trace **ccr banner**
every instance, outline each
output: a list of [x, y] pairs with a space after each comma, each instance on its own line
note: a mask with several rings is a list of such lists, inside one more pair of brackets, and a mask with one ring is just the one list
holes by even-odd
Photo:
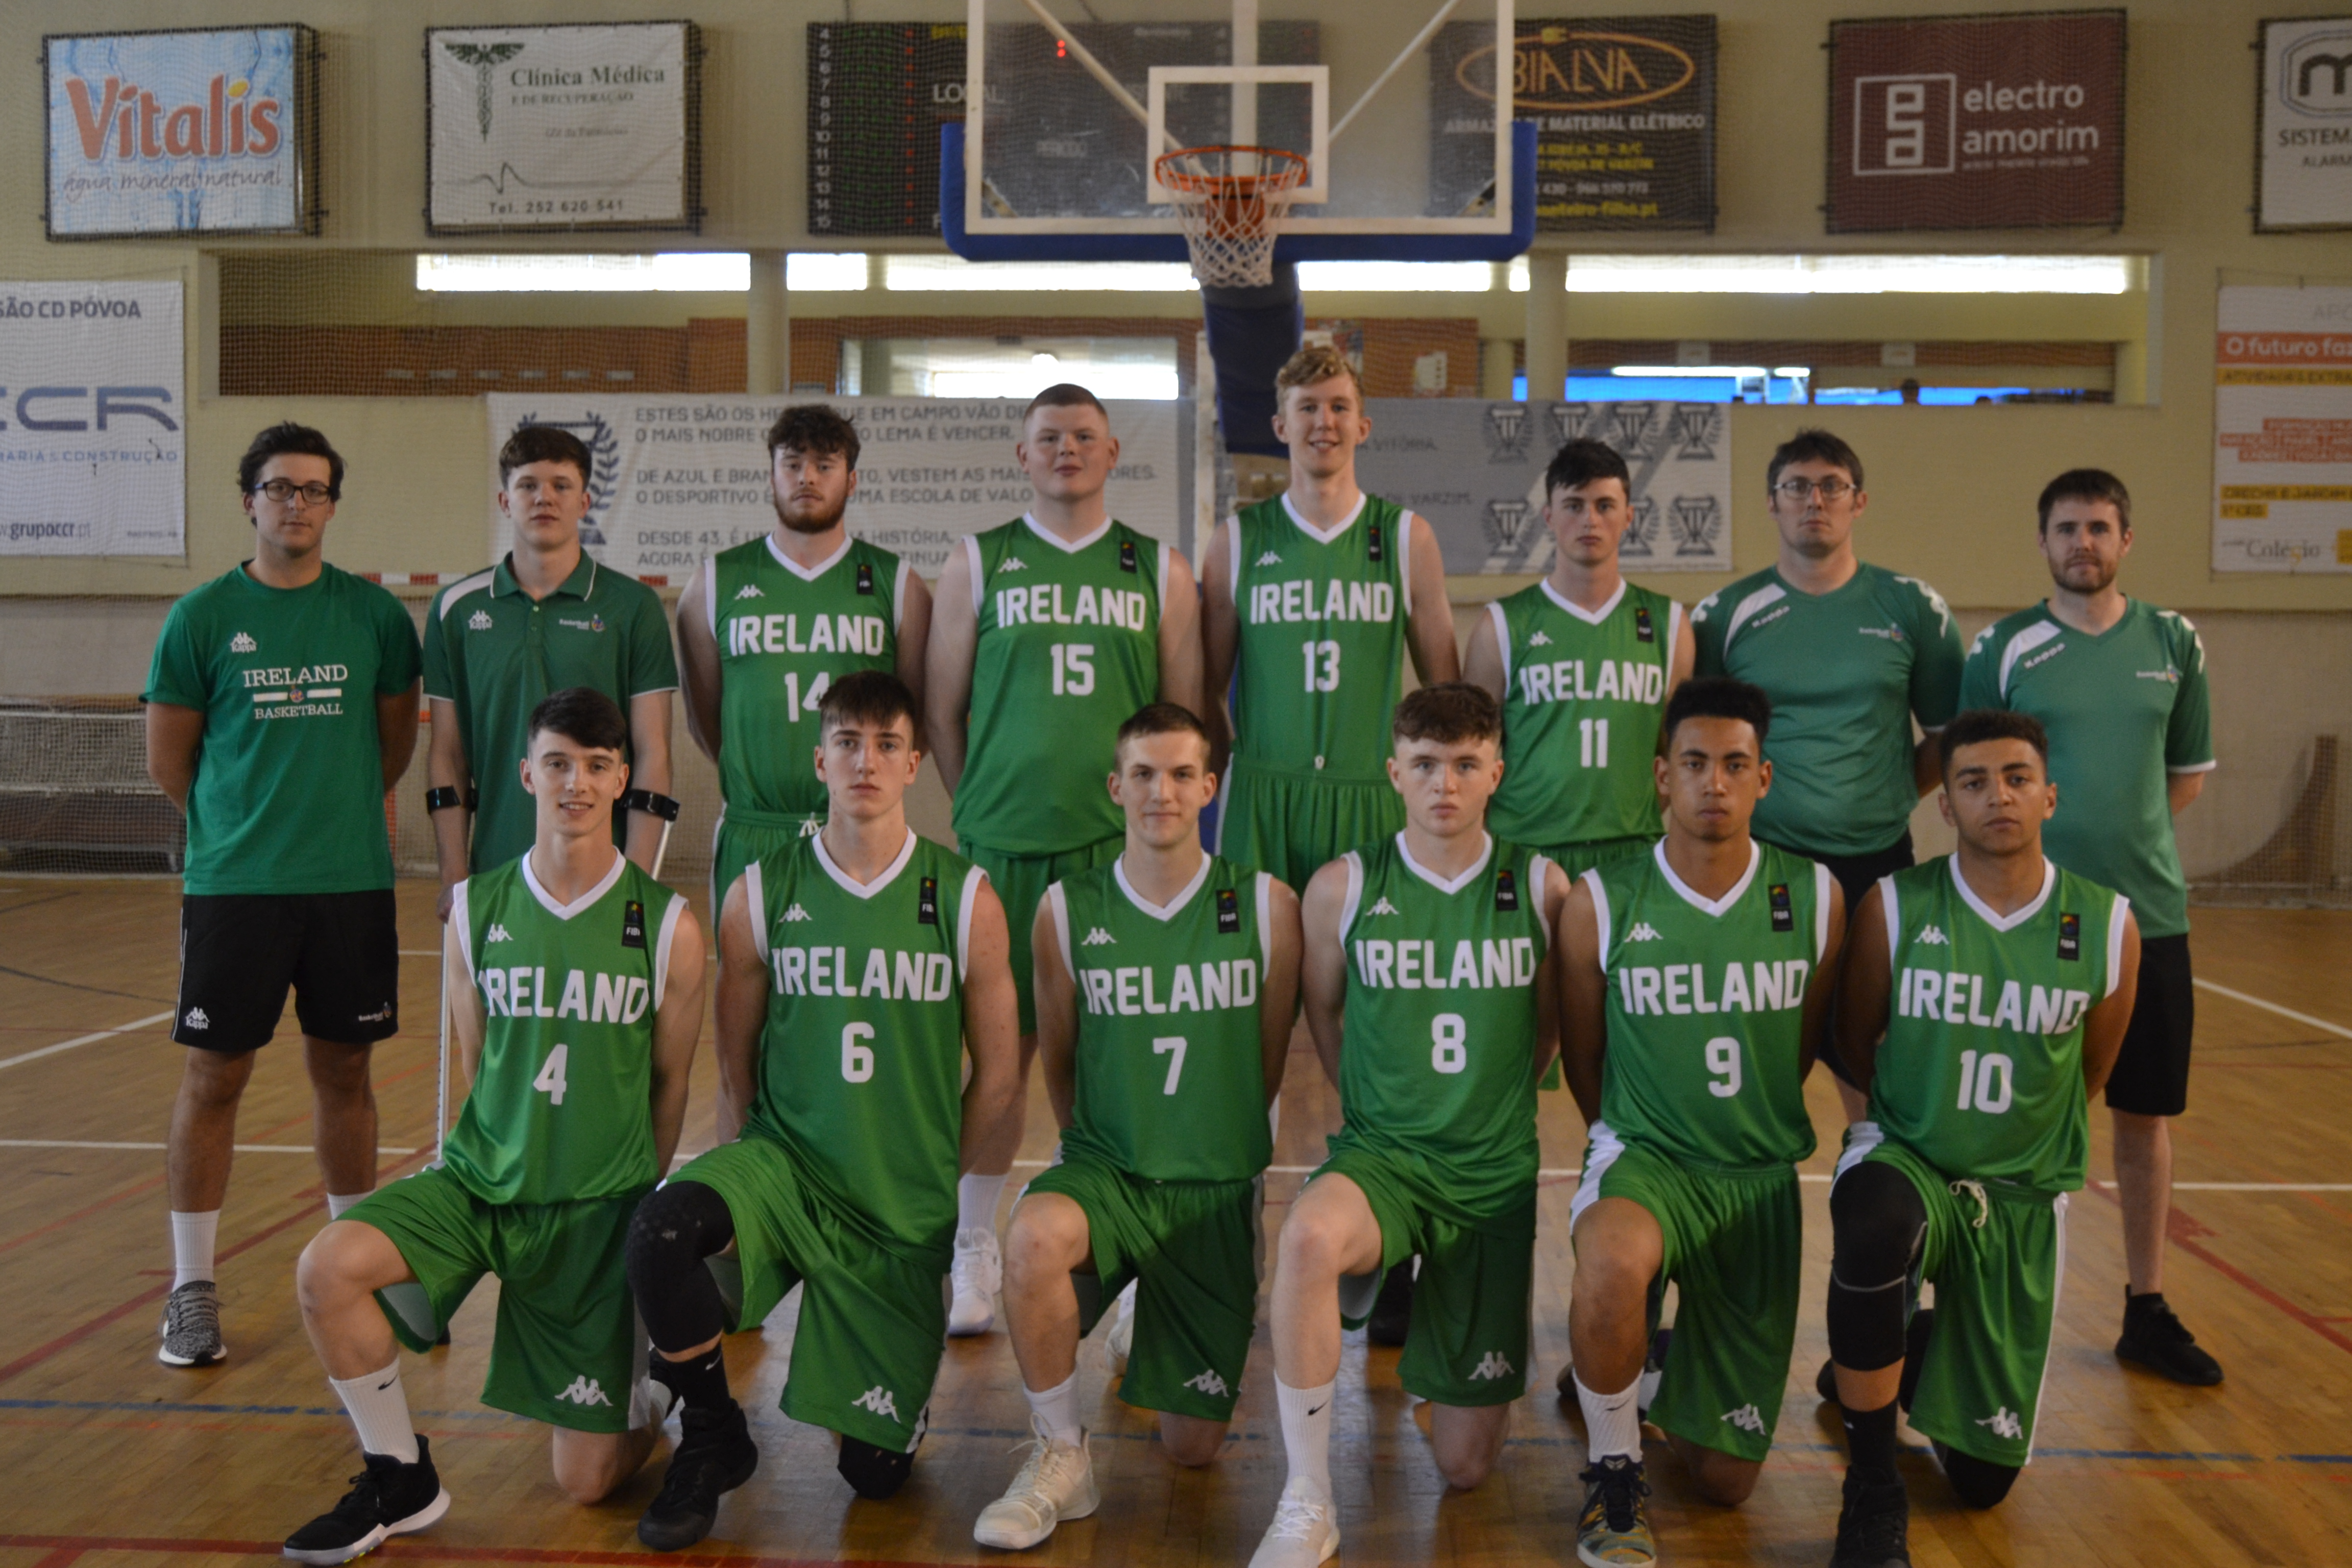
[[2352, 288], [2223, 287], [2220, 291], [2216, 359], [2213, 570], [2223, 572], [2352, 573]]
[[[667, 583], [681, 583], [709, 553], [765, 533], [775, 524], [765, 431], [792, 399], [599, 397], [555, 400], [528, 395], [488, 395], [488, 544], [494, 559], [511, 548], [511, 530], [496, 506], [498, 449], [514, 430], [530, 424], [570, 429], [587, 444], [594, 459], [593, 504], [583, 531], [589, 552], [612, 569]], [[1024, 401], [847, 397], [824, 400], [856, 426], [862, 444], [856, 489], [845, 513], [850, 532], [906, 556], [917, 573], [935, 580], [957, 538], [1021, 516], [1032, 494], [1013, 453]], [[1190, 422], [1189, 403], [1121, 400], [1106, 404], [1122, 452], [1108, 489], [1112, 515], [1146, 533], [1177, 544], [1190, 477], [1179, 450], [1179, 431]]]
[[184, 553], [184, 430], [183, 293], [180, 282], [0, 282], [0, 555], [179, 556]]

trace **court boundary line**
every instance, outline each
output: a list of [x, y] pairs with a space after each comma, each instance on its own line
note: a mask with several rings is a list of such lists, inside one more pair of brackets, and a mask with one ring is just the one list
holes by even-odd
[[175, 1012], [169, 1010], [121, 1026], [100, 1030], [12, 1057], [0, 1059], [0, 1070], [58, 1054], [106, 1039], [138, 1031], [172, 1019]]
[[2347, 1040], [2352, 1040], [2352, 1029], [2313, 1016], [2302, 1013], [2260, 997], [2219, 984], [2208, 979], [2198, 977], [2192, 981], [2195, 986], [2222, 996], [2324, 1031]]

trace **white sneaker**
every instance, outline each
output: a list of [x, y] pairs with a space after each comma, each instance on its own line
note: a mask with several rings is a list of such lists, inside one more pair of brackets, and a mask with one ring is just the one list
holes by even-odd
[[1004, 1496], [982, 1510], [974, 1525], [974, 1539], [982, 1545], [1010, 1550], [1027, 1549], [1047, 1540], [1060, 1521], [1086, 1518], [1097, 1509], [1099, 1499], [1084, 1436], [1076, 1447], [1052, 1441], [1042, 1420], [1033, 1415], [1032, 1426], [1037, 1436], [1024, 1463]]
[[1110, 1368], [1116, 1373], [1123, 1373], [1131, 1353], [1133, 1339], [1138, 1281], [1130, 1281], [1116, 1300], [1112, 1321], [1105, 1338], [1105, 1349]]
[[1002, 1265], [998, 1241], [992, 1230], [971, 1227], [958, 1227], [950, 1274], [952, 1293], [947, 1331], [950, 1336], [971, 1336], [987, 1333], [993, 1323], [994, 1300], [1002, 1283]]
[[1276, 1516], [1253, 1556], [1249, 1568], [1313, 1568], [1335, 1555], [1339, 1543], [1335, 1508], [1326, 1492], [1303, 1478], [1291, 1479], [1278, 1500]]

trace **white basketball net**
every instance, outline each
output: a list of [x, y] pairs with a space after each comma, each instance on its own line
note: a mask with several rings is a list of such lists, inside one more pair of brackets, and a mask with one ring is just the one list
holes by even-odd
[[1180, 150], [1161, 156], [1155, 165], [1160, 183], [1177, 195], [1177, 212], [1187, 240], [1193, 278], [1205, 287], [1265, 287], [1273, 281], [1274, 226], [1288, 210], [1294, 191], [1308, 174], [1306, 158], [1279, 149], [1242, 146], [1210, 146]]

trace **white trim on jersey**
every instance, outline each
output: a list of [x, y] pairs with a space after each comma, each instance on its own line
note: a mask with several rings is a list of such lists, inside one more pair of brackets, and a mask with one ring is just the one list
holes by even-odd
[[2016, 634], [2003, 648], [1998, 670], [1997, 690], [2004, 700], [2009, 697], [2011, 676], [2017, 663], [2021, 657], [2044, 644], [2063, 637], [2066, 629], [2053, 621], [2045, 619], [2025, 627]]
[[1076, 970], [1067, 910], [1064, 881], [1057, 880], [1048, 886], [1044, 900], [1050, 908], [1059, 950], [1067, 973], [1075, 980]]
[[478, 973], [471, 948], [469, 890], [471, 878], [460, 880], [452, 889], [452, 903], [448, 921], [449, 928], [454, 933], [469, 981], [477, 979]]
[[1105, 537], [1110, 530], [1115, 520], [1107, 515], [1103, 522], [1088, 533], [1075, 541], [1066, 541], [1039, 523], [1031, 513], [1024, 511], [1020, 520], [1042, 541], [1070, 555], [1080, 553]]
[[[1538, 580], [1538, 585], [1545, 595], [1559, 609], [1589, 626], [1597, 627], [1608, 620], [1622, 602], [1629, 585], [1622, 577], [1616, 590], [1597, 611], [1588, 611], [1566, 597], [1554, 588], [1548, 577]], [[1668, 657], [1671, 663], [1671, 644]]]
[[755, 858], [747, 865], [742, 876], [747, 891], [747, 910], [755, 949], [764, 967], [772, 962], [768, 938], [768, 923], [764, 893], [764, 880], [760, 862]]
[[826, 574], [850, 552], [853, 542], [845, 530], [843, 540], [834, 553], [814, 567], [804, 568], [792, 559], [779, 545], [772, 531], [762, 537], [769, 552], [776, 563], [806, 584], [813, 584]]
[[1149, 917], [1166, 924], [1182, 911], [1206, 881], [1211, 867], [1211, 858], [1204, 854], [1192, 879], [1165, 906], [1155, 906], [1143, 897], [1127, 878], [1124, 869], [1125, 856], [1123, 852], [1113, 863], [1114, 879], [1131, 905]]
[[1504, 699], [1507, 700], [1512, 683], [1512, 655], [1507, 617], [1501, 601], [1490, 601], [1487, 608], [1502, 666], [1502, 682], [1505, 689]]
[[1408, 510], [1401, 509], [1398, 535], [1400, 597], [1404, 614], [1409, 617], [1413, 610], [1412, 593], [1412, 542], [1413, 524], [1419, 520], [1416, 514]]
[[1876, 885], [1882, 899], [1882, 910], [1886, 933], [1890, 968], [1900, 947], [1901, 936], [1897, 893], [1893, 877], [1890, 873], [1878, 879]]
[[1271, 943], [1270, 922], [1271, 891], [1274, 880], [1270, 873], [1260, 871], [1255, 873], [1255, 900], [1264, 972], [1270, 973], [1271, 963]]
[[894, 637], [903, 638], [905, 634], [905, 621], [908, 602], [907, 588], [911, 565], [905, 557], [899, 557], [894, 577], [893, 591], [896, 619], [893, 627]]
[[[2053, 1195], [2053, 1205], [2055, 1221], [2055, 1244], [2051, 1279], [2052, 1300], [2051, 1313], [2052, 1335], [2053, 1339], [2065, 1272], [2066, 1225], [2071, 1195], [2062, 1192]], [[2039, 1410], [2045, 1392], [2052, 1357], [2045, 1342], [2042, 1377], [2037, 1384], [2033, 1410], [2029, 1413], [2032, 1419], [2034, 1431], [2038, 1434]], [[2033, 1455], [2034, 1438], [2029, 1436], [2024, 1463], [2031, 1464]]]
[[1413, 859], [1404, 831], [1399, 830], [1395, 836], [1401, 859], [1410, 872], [1441, 892], [1450, 896], [1458, 892], [1483, 873], [1493, 857], [1495, 838], [1482, 828], [1481, 833], [1483, 843], [1480, 854], [1472, 864], [1451, 880], [1444, 879]]
[[1571, 1202], [1570, 1221], [1571, 1231], [1584, 1211], [1599, 1199], [1601, 1180], [1625, 1149], [1622, 1137], [1603, 1121], [1595, 1120], [1588, 1129], [1588, 1143], [1580, 1180]]
[[[974, 864], [969, 869], [960, 896], [957, 937], [957, 962], [959, 981], [968, 979], [972, 911], [979, 888], [988, 882], [988, 873], [982, 868]], [[910, 832], [909, 842], [911, 847], [913, 836]]]
[[662, 1005], [676, 930], [681, 916], [685, 913], [688, 902], [683, 894], [674, 894], [663, 917], [655, 952], [655, 971], [652, 986], [653, 1007], [657, 1010]]
[[985, 587], [982, 559], [977, 534], [962, 535], [961, 543], [967, 556], [973, 611], [977, 618], [984, 608]]
[[457, 601], [475, 593], [488, 589], [494, 581], [496, 568], [494, 566], [478, 572], [452, 584], [443, 593], [436, 618], [445, 620]]
[[1306, 521], [1293, 504], [1286, 491], [1279, 499], [1284, 510], [1295, 526], [1315, 542], [1328, 546], [1348, 532], [1363, 512], [1370, 497], [1360, 489], [1358, 501], [1343, 520], [1326, 530], [1318, 528]]
[[2039, 912], [2054, 888], [2058, 869], [2044, 856], [2043, 859], [2044, 874], [2041, 889], [2032, 900], [2006, 917], [1998, 915], [1979, 898], [1961, 875], [1958, 853], [1948, 858], [1951, 879], [1964, 901], [1996, 932], [2005, 933], [2022, 924]]
[[1817, 861], [1815, 865], [1816, 876], [1816, 954], [1814, 963], [1818, 971], [1826, 950], [1831, 904], [1832, 874], [1826, 866]]
[[1348, 936], [1359, 913], [1364, 884], [1364, 868], [1360, 851], [1351, 849], [1343, 853], [1341, 859], [1346, 868], [1346, 883], [1340, 919], [1337, 930], [1337, 942], [1344, 961]]
[[1157, 565], [1158, 596], [1164, 614], [1168, 592], [1168, 583], [1173, 549], [1171, 545], [1163, 542], [1157, 546]]
[[1551, 932], [1549, 921], [1542, 919], [1548, 874], [1557, 869], [1556, 864], [1541, 854], [1531, 854], [1529, 860], [1529, 890], [1533, 910], [1538, 916], [1540, 933], [1539, 952], [1548, 952]]
[[2166, 771], [2169, 774], [2195, 774], [2212, 771], [2218, 767], [2218, 760], [2210, 760], [2202, 763], [2179, 765], [2168, 765]]
[[1747, 869], [1730, 889], [1719, 900], [1710, 900], [1698, 894], [1680, 879], [1668, 861], [1664, 850], [1664, 841], [1662, 837], [1654, 847], [1654, 859], [1670, 888], [1690, 906], [1710, 918], [1718, 918], [1737, 903], [1748, 890], [1760, 865], [1762, 847], [1751, 839], [1751, 858]]
[[1593, 902], [1597, 923], [1599, 962], [1605, 976], [1608, 965], [1612, 929], [1612, 914], [1605, 888], [1595, 868], [1588, 868], [1580, 878], [1587, 886]]
[[2130, 911], [2130, 900], [2122, 894], [2116, 892], [2111, 915], [2109, 931], [2107, 934], [2107, 963], [2105, 996], [2112, 996], [2120, 984], [2120, 967], [2126, 921]]
[[917, 844], [917, 835], [908, 827], [899, 851], [887, 867], [870, 883], [861, 884], [841, 868], [829, 854], [821, 833], [813, 837], [814, 852], [820, 865], [840, 887], [860, 900], [870, 900], [891, 884], [909, 862]]
[[1237, 513], [1229, 515], [1225, 521], [1229, 549], [1229, 591], [1238, 612], [1241, 602], [1240, 578], [1242, 571], [1242, 526]]
[[701, 569], [701, 584], [704, 592], [707, 626], [716, 642], [719, 636], [719, 616], [715, 571], [715, 554], [704, 557]]
[[1681, 631], [1686, 621], [1686, 611], [1679, 600], [1670, 600], [1669, 626], [1665, 659], [1665, 666], [1670, 681], [1675, 652], [1679, 646]]
[[521, 875], [527, 888], [541, 905], [558, 919], [567, 921], [595, 904], [618, 882], [629, 862], [616, 850], [612, 867], [591, 889], [568, 904], [560, 903], [537, 878], [529, 851], [521, 858]]
[[1787, 590], [1775, 583], [1748, 595], [1735, 607], [1725, 632], [1724, 650], [1727, 654], [1731, 644], [1747, 621], [1776, 603], [1787, 597]]

